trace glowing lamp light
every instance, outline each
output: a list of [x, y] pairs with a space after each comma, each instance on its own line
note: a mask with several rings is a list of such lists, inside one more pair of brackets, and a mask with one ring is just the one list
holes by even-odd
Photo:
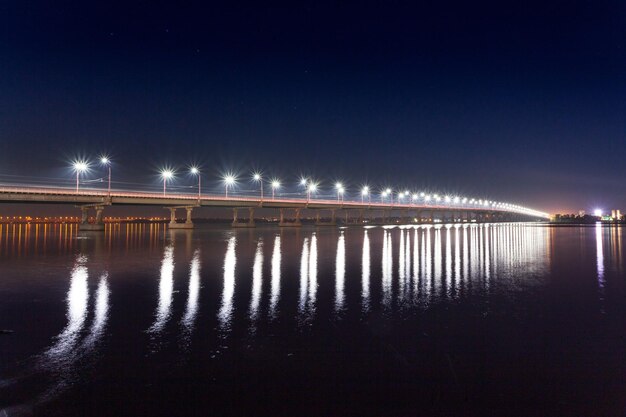
[[101, 157], [100, 162], [100, 163], [104, 165], [108, 165], [110, 163], [110, 159], [108, 157], [105, 156]]
[[190, 171], [191, 173], [191, 174], [195, 175], [199, 174], [199, 169], [196, 167], [191, 167]]
[[261, 179], [261, 175], [259, 173], [255, 173], [253, 176], [253, 179], [256, 181], [260, 181]]
[[234, 184], [235, 182], [235, 177], [231, 175], [226, 175], [224, 178], [224, 183], [229, 186]]
[[83, 161], [76, 161], [75, 163], [74, 161], [73, 168], [74, 170], [79, 173], [82, 173], [87, 171], [89, 167], [87, 162]]
[[277, 180], [273, 180], [271, 184], [272, 188], [274, 188], [275, 189], [280, 187], [280, 182]]
[[172, 178], [173, 176], [173, 172], [170, 170], [164, 170], [160, 172], [163, 179], [167, 180]]
[[595, 209], [594, 211], [594, 215], [598, 217], [601, 217], [603, 215], [603, 211], [600, 209]]
[[312, 192], [316, 191], [317, 187], [317, 186], [318, 185], [313, 183], [309, 185], [309, 191]]
[[364, 196], [369, 194], [369, 189], [366, 185], [365, 187], [363, 187], [362, 191], [362, 195], [364, 195]]

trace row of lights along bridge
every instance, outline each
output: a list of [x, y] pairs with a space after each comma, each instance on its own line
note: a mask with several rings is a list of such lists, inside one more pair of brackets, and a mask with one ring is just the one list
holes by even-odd
[[[525, 210], [523, 207], [511, 204], [479, 199], [470, 199], [463, 197], [441, 196], [437, 194], [416, 193], [404, 192], [396, 192], [396, 200], [398, 204], [411, 201], [415, 203], [421, 200], [427, 203], [433, 202], [437, 203], [441, 202], [459, 204]], [[82, 160], [74, 162], [72, 166], [76, 176], [76, 191], [78, 194], [80, 182], [80, 175], [87, 173], [90, 169], [90, 163]], [[307, 178], [300, 178], [300, 184], [306, 192], [307, 201], [310, 201], [312, 195], [318, 191], [319, 183]], [[163, 182], [163, 195], [167, 195], [167, 183], [174, 179], [175, 172], [171, 169], [164, 169], [159, 172]], [[230, 189], [234, 188], [237, 183], [237, 177], [231, 174], [227, 174], [222, 177], [226, 198]], [[395, 203], [393, 189], [387, 188], [380, 192], [380, 203], [387, 201], [391, 204]], [[103, 155], [100, 159], [100, 164], [108, 169], [108, 193], [111, 193], [111, 159]], [[197, 167], [193, 166], [189, 168], [189, 173], [197, 177], [198, 181], [198, 198], [202, 197], [201, 170]], [[264, 199], [264, 179], [260, 173], [252, 173], [252, 180], [259, 183], [260, 197]], [[343, 202], [345, 191], [344, 183], [336, 182], [335, 187], [337, 200]], [[371, 204], [371, 194], [369, 186], [362, 186], [361, 191], [361, 202], [365, 203], [365, 198]], [[281, 186], [281, 181], [275, 178], [269, 181], [272, 192], [272, 199], [275, 199], [275, 193]]]

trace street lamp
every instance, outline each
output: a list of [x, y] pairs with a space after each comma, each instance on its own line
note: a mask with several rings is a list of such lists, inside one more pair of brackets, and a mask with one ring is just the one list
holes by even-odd
[[311, 197], [311, 193], [316, 191], [317, 187], [317, 184], [314, 183], [310, 183], [307, 189], [307, 203], [309, 202]]
[[367, 196], [368, 196], [368, 202], [372, 201], [370, 199], [369, 192], [369, 188], [368, 186], [364, 186], [362, 189], [361, 196], [361, 200], [362, 204], [364, 201], [364, 197]]
[[335, 185], [335, 186], [337, 190], [337, 199], [339, 202], [340, 196], [343, 204], [343, 196], [344, 190], [343, 186], [341, 182], [337, 182]]
[[387, 195], [388, 194], [386, 190], [382, 192], [381, 195], [381, 203], [384, 203], [384, 200]]
[[235, 183], [235, 177], [232, 175], [226, 175], [223, 180], [224, 180], [225, 192], [225, 197], [228, 198], [228, 191], [229, 187], [234, 185]]
[[108, 168], [108, 195], [110, 198], [111, 192], [111, 162], [109, 158], [105, 156], [101, 156], [100, 163]]
[[201, 175], [200, 170], [196, 167], [192, 167], [190, 168], [190, 172], [192, 175], [196, 175], [198, 178], [198, 200], [202, 199], [201, 198]]
[[78, 195], [79, 189], [79, 175], [85, 172], [89, 169], [89, 166], [87, 162], [83, 161], [77, 161], [73, 163], [73, 168], [76, 173], [76, 192]]
[[257, 173], [254, 173], [253, 176], [253, 180], [259, 182], [260, 184], [260, 194], [261, 202], [263, 199], [263, 194], [264, 190], [262, 178], [261, 174]]
[[280, 186], [280, 182], [277, 180], [273, 180], [271, 184], [272, 190], [272, 200], [276, 199], [275, 198], [275, 190], [279, 188]]
[[390, 197], [390, 204], [393, 204], [393, 197], [392, 190], [389, 188], [388, 187], [385, 191], [385, 197], [388, 194]]
[[163, 194], [165, 197], [166, 193], [166, 185], [167, 181], [173, 178], [173, 173], [171, 170], [167, 169], [161, 171], [161, 175], [163, 180]]

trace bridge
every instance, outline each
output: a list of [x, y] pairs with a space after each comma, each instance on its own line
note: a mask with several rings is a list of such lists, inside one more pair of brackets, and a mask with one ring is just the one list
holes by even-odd
[[[399, 200], [386, 202], [358, 201], [339, 199], [317, 199], [310, 196], [295, 198], [252, 196], [235, 196], [194, 193], [160, 193], [137, 191], [57, 188], [53, 187], [2, 185], [0, 189], [0, 203], [45, 204], [63, 204], [76, 206], [82, 213], [80, 230], [104, 231], [103, 212], [108, 206], [160, 206], [170, 211], [170, 229], [193, 229], [192, 211], [201, 207], [225, 208], [233, 211], [232, 227], [255, 227], [255, 209], [268, 209], [277, 211], [280, 227], [298, 227], [302, 225], [302, 210], [313, 211], [317, 226], [332, 226], [337, 224], [338, 214], [344, 214], [346, 223], [359, 223], [402, 224], [440, 221], [451, 222], [462, 222], [535, 221], [548, 219], [550, 214], [514, 205], [484, 200], [450, 199], [435, 201], [405, 201]], [[185, 210], [186, 216], [182, 223], [177, 221], [176, 210]], [[247, 219], [240, 219], [240, 211], [247, 211]], [[95, 216], [90, 217], [89, 212], [95, 212]]]

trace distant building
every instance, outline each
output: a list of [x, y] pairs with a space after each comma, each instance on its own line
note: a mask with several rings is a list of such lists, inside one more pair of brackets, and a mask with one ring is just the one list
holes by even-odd
[[578, 215], [580, 217], [584, 217], [586, 213], [585, 210], [579, 210]]
[[621, 220], [622, 217], [621, 212], [620, 210], [612, 210], [611, 213], [611, 218], [615, 220]]

